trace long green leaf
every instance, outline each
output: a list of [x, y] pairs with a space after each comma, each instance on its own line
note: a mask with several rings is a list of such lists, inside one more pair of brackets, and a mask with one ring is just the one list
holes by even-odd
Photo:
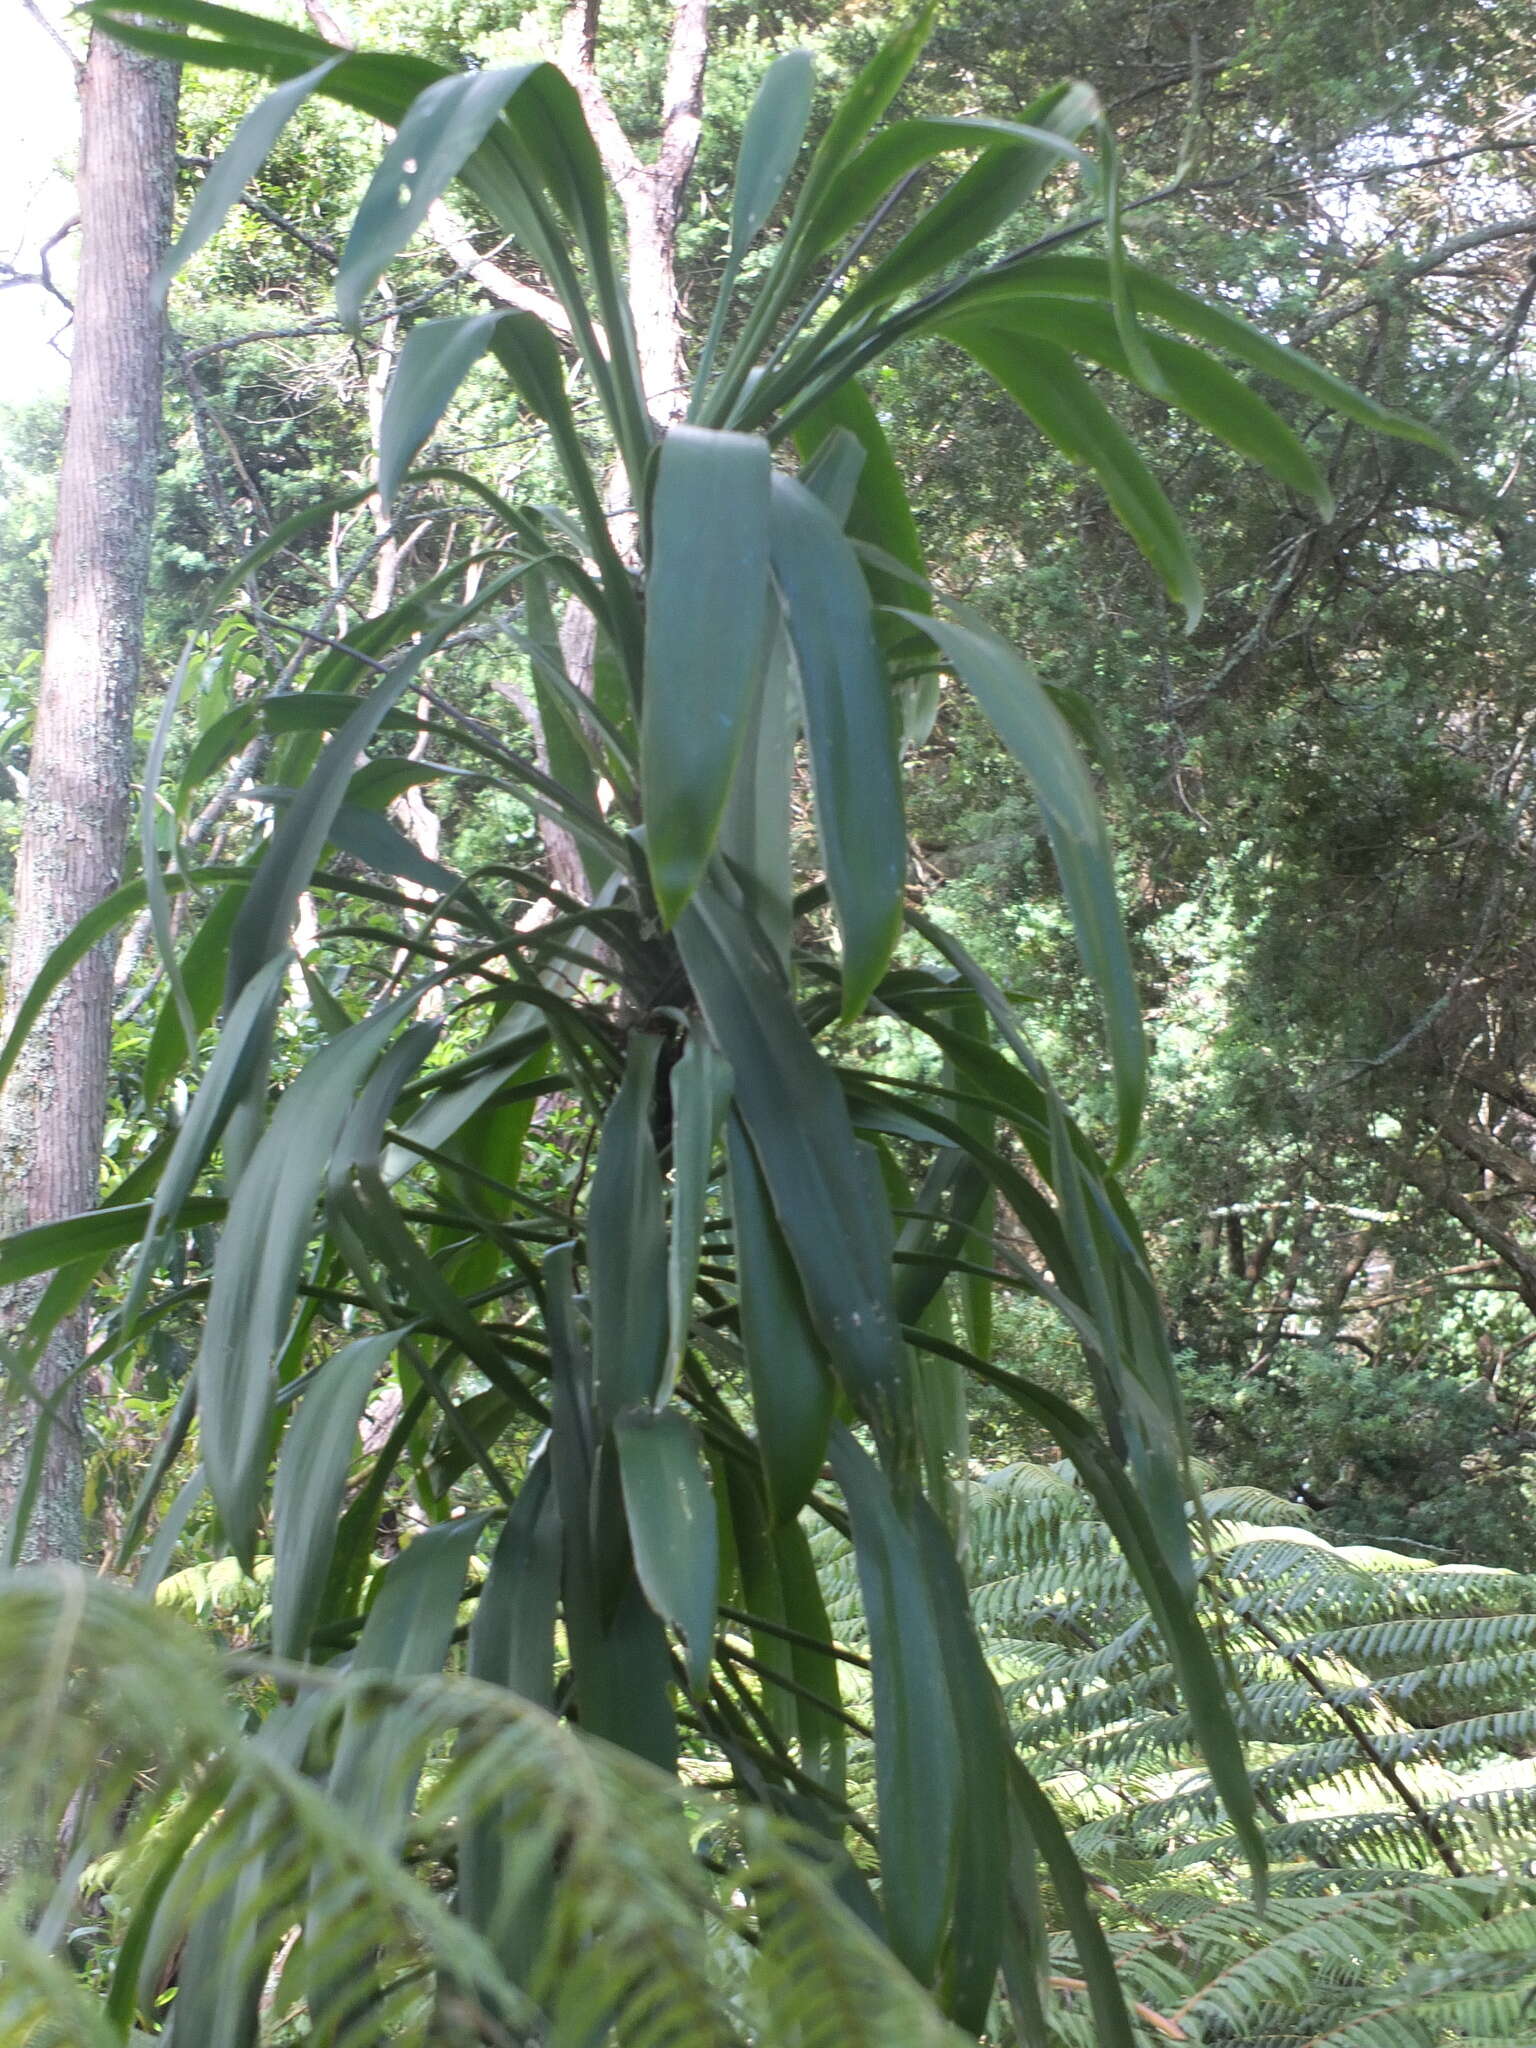
[[246, 1091], [250, 1074], [264, 1066], [289, 957], [280, 954], [247, 983], [234, 1007], [173, 1146], [157, 1187], [149, 1222], [122, 1309], [123, 1322], [131, 1322], [143, 1304], [154, 1268], [197, 1178], [205, 1166], [232, 1111]]
[[246, 116], [201, 183], [181, 233], [162, 267], [161, 282], [166, 282], [214, 236], [250, 179], [260, 170], [289, 120], [342, 60], [333, 57], [269, 93]]
[[552, 1470], [546, 1446], [535, 1453], [492, 1556], [469, 1636], [468, 1668], [471, 1675], [487, 1683], [502, 1686], [549, 1710], [555, 1705], [554, 1652], [559, 1579], [559, 1525], [552, 1488]]
[[661, 1039], [640, 1032], [631, 1037], [623, 1082], [603, 1125], [587, 1214], [587, 1258], [590, 1280], [594, 1393], [598, 1415], [606, 1425], [626, 1408], [651, 1402], [661, 1381], [668, 1346], [668, 1261], [661, 1173], [651, 1129]]
[[668, 1258], [668, 1340], [666, 1366], [657, 1404], [669, 1398], [689, 1339], [702, 1236], [715, 1149], [731, 1092], [730, 1067], [700, 1032], [691, 1032], [683, 1053], [669, 1075], [672, 1116], [673, 1193]]
[[670, 1700], [671, 1670], [664, 1628], [630, 1571], [615, 1602], [603, 1602], [603, 1572], [596, 1539], [597, 1512], [596, 1425], [591, 1389], [591, 1368], [577, 1331], [571, 1271], [573, 1246], [561, 1245], [546, 1254], [543, 1264], [552, 1383], [550, 1456], [563, 1533], [562, 1602], [578, 1718], [585, 1729], [671, 1771], [677, 1763], [677, 1733]]
[[763, 643], [768, 598], [770, 455], [764, 439], [683, 426], [670, 431], [661, 447], [651, 514], [651, 554], [645, 625], [645, 681], [639, 734], [646, 860], [663, 918], [670, 925], [695, 889], [713, 849], [747, 726]]
[[893, 1448], [908, 1442], [911, 1427], [905, 1351], [896, 1322], [887, 1249], [875, 1218], [841, 1090], [817, 1052], [748, 919], [707, 882], [678, 921], [677, 936], [685, 967], [713, 1037], [733, 1067], [736, 1104], [758, 1158], [780, 1228], [790, 1249], [816, 1333], [860, 1413]]
[[336, 294], [339, 317], [346, 328], [357, 327], [368, 294], [394, 257], [405, 247], [436, 200], [441, 197], [501, 117], [509, 100], [526, 86], [540, 68], [536, 63], [508, 68], [454, 75], [428, 86], [410, 105], [353, 219], [337, 273]]
[[[547, 1709], [554, 1707], [554, 1659], [561, 1553], [560, 1527], [547, 1448], [535, 1455], [493, 1553], [470, 1629], [467, 1663], [471, 1677], [509, 1689]], [[545, 1864], [540, 1884], [527, 1884], [515, 1845], [519, 1816], [514, 1800], [503, 1799], [461, 1824], [456, 1905], [465, 1918], [492, 1943], [513, 1983], [528, 1982], [541, 1948], [548, 1917], [551, 1865]]]
[[378, 484], [380, 500], [388, 509], [417, 453], [430, 437], [471, 368], [485, 352], [498, 322], [510, 316], [495, 312], [426, 320], [411, 327], [388, 387], [380, 419], [378, 442]]
[[802, 1769], [825, 1788], [831, 1798], [840, 1801], [845, 1795], [846, 1738], [836, 1656], [832, 1652], [833, 1633], [806, 1532], [798, 1521], [786, 1522], [773, 1531], [773, 1549], [781, 1595], [783, 1624], [794, 1633], [790, 1645], [790, 1667], [798, 1688], [795, 1706]]
[[744, 896], [748, 913], [785, 979], [788, 975], [794, 914], [791, 839], [791, 793], [797, 724], [792, 712], [789, 650], [780, 618], [770, 620], [766, 653], [746, 726], [745, 739], [720, 825], [717, 850], [734, 884]]
[[741, 1341], [751, 1385], [753, 1415], [770, 1503], [777, 1521], [789, 1522], [806, 1503], [824, 1463], [835, 1393], [824, 1352], [812, 1328], [800, 1282], [772, 1210], [755, 1153], [737, 1116], [731, 1117], [728, 1134]]
[[[115, 1253], [141, 1241], [153, 1211], [153, 1203], [144, 1201], [90, 1211], [52, 1223], [31, 1227], [0, 1239], [0, 1289], [61, 1268], [93, 1262], [97, 1270]], [[176, 1223], [184, 1230], [219, 1220], [226, 1211], [222, 1199], [194, 1196], [184, 1204]]]
[[347, 1476], [358, 1453], [357, 1428], [377, 1373], [401, 1341], [402, 1331], [388, 1331], [354, 1340], [318, 1369], [285, 1433], [277, 1465], [273, 1491], [274, 1565], [272, 1596], [272, 1645], [275, 1656], [300, 1660], [308, 1657], [311, 1631], [321, 1608], [335, 1547], [337, 1525]]
[[809, 50], [791, 50], [776, 58], [763, 77], [744, 126], [732, 194], [730, 257], [737, 262], [771, 217], [783, 194], [799, 152], [809, 119], [815, 66]]
[[1103, 1006], [1116, 1088], [1119, 1127], [1116, 1164], [1125, 1161], [1134, 1145], [1145, 1099], [1145, 1047], [1132, 967], [1114, 884], [1112, 855], [1092, 784], [1064, 723], [1030, 668], [1000, 639], [945, 620], [910, 612], [906, 616], [930, 636], [976, 698], [988, 719], [1024, 770], [1039, 802], [1072, 918], [1078, 950]]
[[[1332, 411], [1377, 431], [1419, 442], [1447, 455], [1453, 452], [1440, 434], [1424, 424], [1384, 406], [1298, 350], [1288, 347], [1222, 306], [1206, 301], [1135, 263], [1126, 262], [1126, 283], [1138, 316], [1160, 320], [1184, 335], [1222, 350], [1252, 368], [1312, 398]], [[951, 312], [988, 318], [1019, 296], [1065, 297], [1112, 303], [1109, 266], [1103, 257], [1057, 253], [1022, 258], [960, 285], [926, 316], [930, 321], [948, 318]]]
[[247, 982], [272, 958], [286, 947], [300, 896], [309, 884], [364, 748], [449, 629], [445, 622], [404, 655], [327, 744], [315, 769], [282, 814], [237, 917], [230, 943], [225, 1001], [231, 1006]]
[[1024, 341], [1011, 332], [970, 318], [946, 319], [939, 331], [960, 344], [1007, 391], [1047, 438], [1071, 461], [1093, 470], [1119, 519], [1159, 574], [1170, 597], [1184, 608], [1187, 627], [1192, 631], [1203, 610], [1203, 585], [1178, 517], [1133, 444], [1065, 350], [1050, 343]]
[[976, 117], [927, 117], [894, 123], [880, 131], [845, 168], [806, 227], [807, 243], [818, 255], [826, 252], [860, 224], [899, 179], [949, 153], [977, 154], [1002, 148], [1019, 148], [1042, 152], [1047, 169], [1052, 163], [1083, 163], [1083, 152], [1064, 134], [1026, 123]]
[[970, 1617], [968, 1589], [948, 1536], [928, 1503], [918, 1498], [909, 1505], [908, 1521], [935, 1624], [963, 1768], [960, 1775], [955, 1897], [945, 1974], [946, 2008], [968, 2032], [980, 2035], [985, 2029], [1003, 1946], [1011, 1856], [1008, 1783], [1012, 1744], [1003, 1705]]
[[881, 1905], [892, 1949], [921, 1983], [933, 1982], [951, 1904], [962, 1784], [961, 1755], [945, 1680], [944, 1651], [933, 1614], [923, 1562], [880, 1470], [841, 1426], [832, 1434], [831, 1461], [852, 1518], [855, 1554], [872, 1649], [876, 1742], [876, 1779], [881, 1841]]
[[14, 1021], [0, 1053], [0, 1085], [4, 1082], [54, 991], [64, 982], [74, 967], [127, 919], [145, 907], [145, 888], [142, 878], [135, 878], [117, 889], [81, 918], [50, 952], [15, 1013]]
[[717, 1538], [714, 1499], [701, 1460], [697, 1432], [675, 1408], [658, 1412], [645, 1406], [625, 1411], [614, 1422], [627, 1519], [637, 1575], [653, 1610], [675, 1628], [683, 1639], [690, 1690], [697, 1696], [704, 1692], [712, 1659], [717, 1598]]
[[268, 1447], [273, 1425], [273, 1368], [287, 1329], [322, 1177], [351, 1111], [355, 1093], [414, 995], [370, 1017], [322, 1047], [285, 1091], [238, 1184], [221, 1237], [197, 1366], [204, 1464], [230, 1543], [248, 1570], [253, 1561], [258, 1508], [266, 1477]]
[[[1333, 501], [1327, 482], [1304, 443], [1275, 411], [1208, 351], [1168, 336], [1143, 330], [1144, 346], [1159, 369], [1166, 397], [1229, 446], [1252, 459], [1317, 504], [1322, 517], [1331, 517]], [[1023, 294], [988, 309], [988, 322], [1062, 346], [1129, 377], [1136, 374], [1121, 345], [1114, 321], [1101, 306], [1087, 301]]]
[[775, 474], [770, 517], [772, 564], [800, 680], [815, 797], [816, 824], [843, 949], [843, 1017], [860, 1014], [888, 963], [900, 931], [907, 852], [893, 698], [876, 637], [868, 589], [850, 544], [829, 509], [794, 479]]

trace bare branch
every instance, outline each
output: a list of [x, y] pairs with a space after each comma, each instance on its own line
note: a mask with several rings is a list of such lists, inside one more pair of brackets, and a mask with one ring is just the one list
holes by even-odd
[[489, 255], [481, 255], [472, 241], [468, 227], [444, 200], [438, 200], [429, 209], [425, 221], [436, 243], [455, 264], [455, 277], [467, 277], [498, 302], [512, 309], [533, 313], [555, 332], [570, 335], [571, 321], [560, 301], [552, 295], [523, 283]]
[[84, 73], [84, 62], [64, 37], [57, 26], [42, 9], [37, 0], [21, 0], [22, 6], [59, 50], [73, 69], [77, 85], [82, 81]]
[[622, 193], [645, 172], [599, 81], [596, 70], [596, 52], [601, 0], [576, 0], [565, 16], [561, 45], [561, 60], [576, 90], [605, 168]]
[[1386, 304], [1401, 287], [1433, 272], [1465, 253], [1497, 242], [1525, 237], [1536, 237], [1536, 212], [1484, 224], [1440, 243], [1416, 258], [1392, 270], [1378, 287], [1305, 323], [1293, 338], [1295, 343], [1307, 343], [1363, 311]]
[[697, 154], [702, 124], [703, 87], [708, 51], [708, 0], [677, 0], [664, 83], [661, 145], [652, 174], [660, 201], [675, 213]]
[[54, 279], [48, 259], [53, 249], [81, 224], [77, 215], [67, 221], [44, 241], [39, 251], [39, 269], [35, 272], [22, 272], [7, 262], [0, 262], [0, 289], [15, 286], [37, 286], [55, 298], [72, 314], [74, 310], [73, 303]]

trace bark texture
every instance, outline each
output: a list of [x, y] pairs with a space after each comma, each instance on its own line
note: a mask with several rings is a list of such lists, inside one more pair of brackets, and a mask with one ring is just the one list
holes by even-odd
[[[43, 666], [31, 755], [5, 990], [7, 1025], [51, 949], [120, 880], [130, 794], [132, 713], [138, 684], [161, 417], [163, 318], [153, 281], [167, 244], [174, 180], [176, 72], [98, 34], [93, 36], [81, 83], [82, 136], [78, 182], [82, 237], [66, 429], [51, 570]], [[0, 1224], [10, 1231], [90, 1209], [97, 1202], [110, 1051], [113, 961], [103, 945], [79, 966], [42, 1015], [0, 1101]], [[80, 1556], [82, 1539], [78, 1366], [87, 1340], [84, 1309], [60, 1328], [39, 1358], [21, 1357], [53, 1417], [24, 1548], [27, 1557]], [[40, 1428], [35, 1403], [21, 1398], [0, 1415], [0, 1502], [9, 1525]], [[14, 1341], [24, 1329], [37, 1290], [20, 1288], [0, 1302], [0, 1325]]]

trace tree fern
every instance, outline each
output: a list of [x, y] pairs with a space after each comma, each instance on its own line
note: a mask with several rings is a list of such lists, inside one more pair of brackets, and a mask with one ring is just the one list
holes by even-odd
[[1022, 1746], [1070, 1820], [1080, 1855], [1101, 1882], [1119, 1964], [1147, 2007], [1191, 2040], [1231, 2048], [1445, 2048], [1445, 2044], [1526, 2043], [1536, 2028], [1536, 1708], [1531, 1681], [1536, 1582], [1512, 1573], [1441, 1564], [1394, 1551], [1328, 1544], [1306, 1525], [1302, 1509], [1249, 1490], [1209, 1490], [1202, 1507], [1213, 1536], [1202, 1579], [1202, 1614], [1231, 1671], [1273, 1868], [1275, 1897], [1262, 1921], [1242, 1891], [1236, 1849], [1194, 1750], [1169, 1669], [1107, 1530], [1067, 1468], [1016, 1468], [972, 1488], [969, 1520], [976, 1609]]

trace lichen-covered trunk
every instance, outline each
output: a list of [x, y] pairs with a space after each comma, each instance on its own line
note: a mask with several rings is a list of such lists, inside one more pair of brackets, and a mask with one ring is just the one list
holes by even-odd
[[[163, 322], [153, 283], [168, 237], [174, 177], [176, 72], [96, 34], [82, 76], [78, 194], [82, 235], [66, 431], [50, 577], [44, 657], [31, 754], [4, 991], [7, 1024], [53, 946], [120, 880], [129, 804], [132, 716], [138, 682], [161, 417]], [[0, 1226], [13, 1231], [85, 1210], [97, 1203], [110, 1050], [113, 955], [104, 945], [85, 960], [51, 1001], [0, 1099]], [[36, 1483], [23, 1550], [27, 1557], [78, 1556], [82, 1550], [80, 1384], [87, 1320], [83, 1310], [61, 1327], [38, 1359], [21, 1358], [51, 1415], [15, 1389], [0, 1418], [0, 1504], [10, 1529], [30, 1477]], [[24, 1329], [37, 1289], [23, 1287], [0, 1299], [0, 1328], [15, 1343]]]

